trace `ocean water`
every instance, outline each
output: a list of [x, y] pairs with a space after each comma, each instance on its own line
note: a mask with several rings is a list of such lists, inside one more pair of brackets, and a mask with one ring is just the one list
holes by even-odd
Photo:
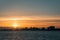
[[60, 31], [0, 31], [0, 40], [60, 40]]

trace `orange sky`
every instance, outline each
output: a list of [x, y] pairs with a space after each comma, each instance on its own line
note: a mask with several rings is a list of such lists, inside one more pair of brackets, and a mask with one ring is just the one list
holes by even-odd
[[25, 20], [23, 19], [24, 20], [20, 19], [16, 18], [18, 19], [12, 18], [6, 18], [3, 20], [2, 18], [0, 21], [0, 26], [5, 27], [12, 27], [16, 26], [20, 28], [29, 27], [39, 27], [39, 28], [43, 27], [47, 27], [52, 25], [57, 27], [60, 28], [60, 21], [58, 20], [26, 20], [27, 18]]
[[0, 0], [0, 26], [7, 27], [15, 27], [13, 28], [20, 27], [18, 28], [29, 27], [33, 26], [36, 27], [47, 27], [51, 25], [55, 26], [60, 28], [60, 0], [45, 0], [47, 1], [43, 0], [27, 0], [29, 1], [25, 0], [21, 1], [23, 0], [7, 0], [9, 1], [4, 0]]

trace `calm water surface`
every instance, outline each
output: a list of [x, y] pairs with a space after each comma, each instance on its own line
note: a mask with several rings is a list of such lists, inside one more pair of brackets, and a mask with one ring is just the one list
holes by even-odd
[[60, 40], [60, 31], [0, 31], [0, 40]]

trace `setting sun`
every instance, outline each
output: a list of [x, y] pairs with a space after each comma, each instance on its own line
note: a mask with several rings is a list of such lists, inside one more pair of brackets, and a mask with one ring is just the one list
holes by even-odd
[[19, 25], [16, 24], [11, 25], [15, 28]]
[[16, 21], [18, 19], [15, 19], [12, 25], [14, 28], [18, 27], [18, 25]]

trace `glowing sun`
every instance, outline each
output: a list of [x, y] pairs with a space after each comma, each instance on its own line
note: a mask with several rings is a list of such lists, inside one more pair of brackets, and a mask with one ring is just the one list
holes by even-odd
[[15, 23], [12, 25], [14, 28], [18, 27], [18, 25], [19, 24]]

